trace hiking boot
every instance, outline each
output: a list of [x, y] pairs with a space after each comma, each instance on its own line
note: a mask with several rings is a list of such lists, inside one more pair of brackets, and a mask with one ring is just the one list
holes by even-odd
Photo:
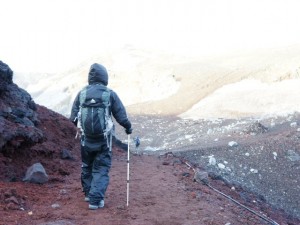
[[99, 204], [100, 205], [93, 205], [89, 204], [89, 209], [94, 210], [98, 209], [99, 208], [103, 208], [104, 206], [104, 200], [101, 200]]
[[90, 201], [89, 197], [85, 197], [84, 200], [85, 202], [89, 202]]

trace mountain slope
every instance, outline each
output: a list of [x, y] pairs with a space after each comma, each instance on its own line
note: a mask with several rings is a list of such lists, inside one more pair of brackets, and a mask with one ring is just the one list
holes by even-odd
[[[27, 85], [27, 89], [37, 103], [44, 103], [48, 107], [64, 115], [69, 115], [72, 102], [78, 91], [87, 84], [87, 76], [89, 67], [93, 62], [101, 63], [106, 66], [109, 72], [109, 86], [117, 92], [128, 109], [130, 113], [135, 114], [179, 115], [198, 118], [209, 117], [206, 113], [206, 105], [199, 109], [196, 105], [203, 101], [207, 102], [206, 98], [210, 98], [217, 91], [221, 90], [222, 99], [209, 100], [211, 111], [215, 111], [215, 117], [231, 117], [248, 116], [252, 113], [246, 113], [243, 108], [244, 100], [238, 101], [231, 106], [232, 99], [238, 99], [240, 93], [229, 93], [223, 92], [222, 87], [233, 84], [239, 86], [241, 81], [256, 80], [262, 83], [266, 89], [262, 91], [255, 88], [247, 88], [244, 94], [247, 100], [247, 93], [255, 94], [266, 100], [270, 106], [266, 111], [274, 110], [284, 102], [272, 100], [285, 95], [284, 103], [288, 103], [291, 111], [298, 110], [293, 103], [293, 97], [288, 95], [291, 91], [294, 95], [300, 95], [299, 89], [292, 85], [282, 82], [286, 80], [300, 79], [299, 65], [300, 57], [300, 46], [292, 46], [283, 48], [259, 50], [235, 53], [219, 56], [201, 57], [179, 56], [128, 47], [93, 57], [72, 70], [63, 73], [45, 77], [35, 84]], [[275, 95], [270, 96], [268, 92], [272, 92], [273, 85], [279, 84], [283, 84], [280, 92]], [[260, 103], [258, 98], [257, 103], [252, 106], [253, 113], [260, 115]], [[218, 103], [222, 103], [230, 113], [223, 114], [218, 108]], [[244, 88], [252, 84], [243, 83]], [[234, 104], [239, 105], [241, 109], [235, 108]], [[22, 77], [17, 76], [21, 84]], [[270, 88], [266, 88], [269, 84]]]
[[[262, 186], [268, 183], [259, 181], [260, 174], [270, 173], [266, 162], [273, 166], [281, 165], [271, 170], [283, 172], [274, 176], [285, 178], [284, 170], [278, 170], [290, 161], [289, 169], [299, 170], [299, 157], [297, 151], [287, 151], [290, 146], [297, 146], [299, 138], [297, 127], [300, 118], [293, 117], [291, 121], [297, 120], [292, 127], [278, 121], [281, 130], [276, 129], [268, 134], [257, 139], [264, 142], [255, 143], [256, 137], [241, 131], [239, 125], [247, 125], [242, 121], [235, 121], [236, 125], [229, 121], [189, 121], [171, 117], [150, 118], [146, 116], [134, 117], [133, 122], [134, 131], [133, 136], [143, 131], [140, 149], [134, 148], [133, 143], [130, 144], [131, 155], [130, 166], [130, 196], [129, 207], [125, 207], [126, 197], [126, 171], [127, 153], [116, 146], [113, 149], [113, 166], [111, 172], [111, 184], [108, 189], [105, 208], [96, 213], [88, 210], [87, 203], [83, 201], [83, 195], [80, 183], [80, 146], [79, 141], [74, 140], [75, 129], [73, 124], [65, 117], [40, 105], [35, 105], [28, 93], [18, 88], [12, 81], [12, 74], [1, 74], [0, 81], [1, 93], [0, 106], [0, 117], [1, 125], [0, 136], [1, 140], [8, 140], [0, 148], [0, 224], [35, 224], [39, 225], [62, 224], [96, 224], [100, 222], [106, 224], [198, 224], [222, 224], [226, 223], [255, 225], [268, 223], [201, 184], [193, 182], [193, 171], [184, 160], [189, 160], [191, 165], [201, 170], [206, 169], [207, 157], [214, 153], [217, 161], [223, 163], [234, 172], [245, 172], [254, 166], [259, 169], [259, 173], [247, 172], [249, 183], [258, 182]], [[281, 224], [299, 224], [299, 220], [295, 218], [299, 212], [293, 207], [296, 203], [298, 196], [293, 187], [299, 181], [290, 176], [278, 181], [270, 176], [271, 182], [275, 182], [273, 200], [281, 202], [287, 213], [283, 212], [281, 206], [277, 205], [275, 209], [265, 201], [264, 194], [250, 193], [243, 189], [243, 182], [231, 184], [224, 174], [232, 176], [218, 167], [212, 167], [221, 173], [210, 173], [210, 184], [251, 208], [266, 215]], [[27, 167], [40, 161], [49, 175], [49, 181], [42, 185], [21, 182]], [[165, 141], [174, 147], [166, 152], [150, 153], [143, 150], [147, 142], [146, 138], [160, 144]], [[293, 193], [289, 206], [276, 193], [283, 188], [288, 193]], [[232, 138], [241, 144], [236, 149], [228, 149], [227, 141]], [[270, 161], [269, 153], [273, 151], [275, 145], [279, 161], [273, 161], [274, 151]], [[61, 154], [64, 149], [71, 153], [71, 160], [64, 159]], [[227, 159], [229, 150], [234, 155], [233, 150], [243, 152]], [[259, 149], [261, 154], [249, 154], [249, 149]], [[231, 177], [240, 181], [240, 176]], [[15, 110], [14, 106], [20, 108], [25, 110]], [[193, 139], [193, 135], [199, 135], [199, 138]], [[271, 148], [261, 148], [262, 144]], [[238, 167], [241, 161], [244, 167]], [[290, 154], [285, 158], [286, 151]], [[223, 128], [228, 131], [222, 133]], [[161, 138], [155, 140], [156, 135]], [[15, 113], [20, 111], [26, 114]]]

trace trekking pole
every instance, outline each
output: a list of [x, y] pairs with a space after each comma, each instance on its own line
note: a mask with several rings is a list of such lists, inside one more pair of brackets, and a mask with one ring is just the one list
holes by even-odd
[[129, 168], [130, 152], [129, 146], [130, 142], [130, 136], [128, 133], [128, 147], [127, 152], [128, 150], [127, 159], [127, 208], [129, 204]]

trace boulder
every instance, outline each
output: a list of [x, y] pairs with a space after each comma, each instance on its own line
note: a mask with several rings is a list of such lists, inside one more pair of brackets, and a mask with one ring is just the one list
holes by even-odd
[[47, 182], [48, 180], [48, 176], [44, 168], [41, 163], [35, 163], [30, 167], [28, 168], [24, 179], [22, 180], [28, 182], [42, 184]]
[[197, 168], [195, 171], [194, 178], [195, 181], [199, 183], [206, 184], [208, 183], [208, 173], [205, 171], [201, 171], [201, 170]]
[[65, 159], [72, 160], [73, 158], [73, 157], [70, 151], [66, 149], [63, 149], [61, 152], [61, 159]]

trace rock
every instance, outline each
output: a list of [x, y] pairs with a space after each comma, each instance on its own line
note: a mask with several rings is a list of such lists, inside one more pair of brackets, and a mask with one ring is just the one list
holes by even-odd
[[19, 203], [16, 197], [15, 196], [11, 196], [10, 198], [5, 199], [6, 204], [7, 203], [11, 202], [17, 205], [19, 204]]
[[228, 144], [228, 146], [233, 147], [237, 147], [238, 145], [238, 143], [234, 141], [230, 141]]
[[66, 149], [63, 149], [61, 152], [61, 159], [73, 159], [73, 157], [70, 151]]
[[216, 160], [214, 156], [209, 156], [209, 163], [210, 165], [215, 166], [216, 164]]
[[66, 195], [67, 194], [67, 190], [66, 189], [62, 189], [61, 191], [60, 189], [60, 194], [62, 195]]
[[291, 161], [299, 161], [300, 159], [300, 155], [293, 150], [288, 150], [287, 153], [287, 158]]
[[6, 209], [13, 210], [18, 210], [19, 208], [20, 207], [12, 202], [9, 202], [6, 207], [8, 208]]
[[194, 178], [195, 181], [199, 183], [207, 184], [208, 182], [208, 173], [206, 171], [202, 171], [197, 168], [195, 171]]
[[182, 164], [182, 162], [178, 159], [174, 159], [172, 163], [173, 166], [177, 164], [178, 165]]
[[221, 163], [218, 163], [218, 168], [221, 169], [225, 169], [225, 165]]
[[4, 197], [8, 198], [12, 196], [16, 196], [17, 194], [16, 189], [8, 189], [10, 190], [6, 190], [4, 193]]
[[164, 161], [163, 160], [162, 165], [170, 165], [170, 162], [166, 161]]
[[191, 139], [192, 141], [193, 135], [185, 135], [185, 139], [189, 139], [190, 140]]
[[274, 159], [276, 160], [277, 158], [277, 152], [273, 152]]
[[208, 135], [213, 133], [213, 130], [211, 129], [210, 128], [207, 132]]
[[25, 181], [29, 181], [27, 182], [42, 184], [47, 182], [48, 180], [48, 176], [44, 168], [41, 163], [35, 163], [30, 167], [28, 168], [24, 179], [22, 180]]
[[252, 173], [257, 174], [258, 172], [258, 170], [256, 169], [251, 168], [250, 171]]
[[20, 88], [15, 84], [14, 84], [12, 79], [13, 75], [13, 71], [4, 63], [0, 60], [0, 130], [0, 151], [7, 155], [9, 155], [13, 153], [15, 149], [19, 148], [23, 145], [29, 146], [33, 145], [42, 141], [44, 137], [42, 131], [35, 126], [39, 123], [38, 117], [36, 112], [37, 108], [29, 93], [26, 91]]
[[293, 128], [297, 127], [297, 122], [293, 122], [289, 125]]
[[184, 177], [189, 177], [190, 175], [191, 174], [187, 172], [183, 172], [182, 175]]
[[245, 131], [247, 133], [253, 135], [264, 133], [266, 133], [268, 130], [268, 128], [263, 125], [257, 121], [258, 122], [254, 122], [256, 123], [250, 125]]
[[4, 63], [1, 60], [0, 62], [0, 93], [6, 91], [7, 89], [7, 85], [12, 83], [13, 72], [8, 65]]
[[54, 209], [56, 209], [60, 208], [60, 205], [56, 203], [54, 204], [53, 204], [50, 206]]

